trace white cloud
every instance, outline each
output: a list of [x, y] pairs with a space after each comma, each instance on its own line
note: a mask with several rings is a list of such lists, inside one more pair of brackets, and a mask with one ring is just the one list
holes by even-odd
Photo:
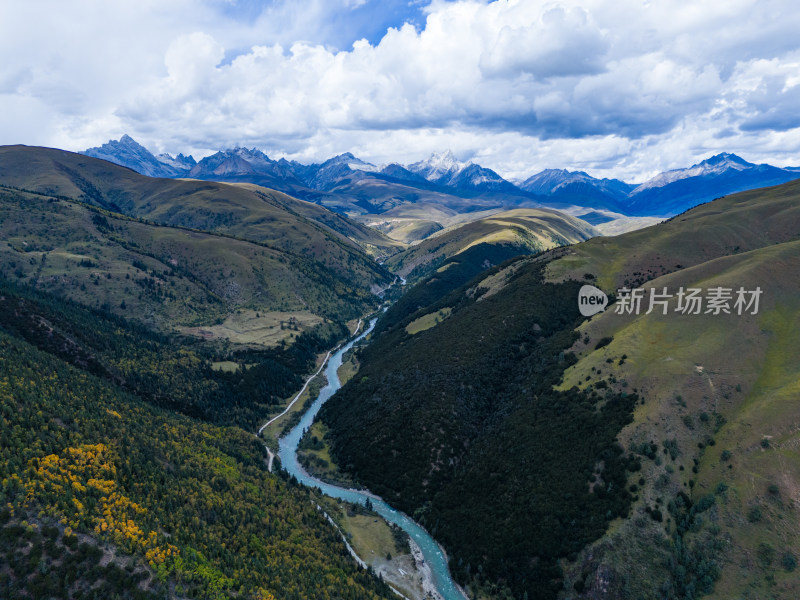
[[[360, 0], [303, 3], [275, 2], [249, 17], [228, 14], [237, 4], [121, 0], [111, 4], [85, 0], [66, 4], [50, 0], [34, 9], [31, 3], [4, 4], [0, 17], [0, 51], [15, 58], [0, 67], [0, 143], [46, 143], [79, 150], [127, 132], [156, 150], [205, 152], [240, 143], [299, 158], [320, 159], [348, 150], [375, 162], [412, 161], [433, 150], [450, 146], [461, 158], [473, 158], [509, 176], [523, 176], [544, 167], [567, 167], [635, 179], [724, 150], [744, 153], [746, 158], [800, 164], [798, 48], [799, 13], [790, 0], [705, 0], [689, 3], [654, 0], [471, 1], [435, 2], [426, 7], [426, 24], [391, 27], [377, 44], [362, 39], [343, 51], [317, 41], [351, 12], [381, 9]], [[36, 44], [27, 40], [36, 27]]]
[[604, 34], [593, 21], [586, 9], [554, 5], [544, 9], [536, 18], [531, 18], [535, 13], [523, 14], [519, 10], [509, 11], [490, 26], [498, 31], [493, 42], [488, 43], [481, 55], [480, 63], [483, 73], [489, 77], [511, 77], [525, 75], [545, 79], [549, 77], [563, 77], [598, 73], [604, 69], [604, 57], [609, 45]]

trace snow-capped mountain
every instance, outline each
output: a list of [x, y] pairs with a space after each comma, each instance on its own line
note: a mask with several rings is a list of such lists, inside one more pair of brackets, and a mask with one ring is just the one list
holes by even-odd
[[800, 172], [790, 169], [784, 169], [765, 164], [751, 164], [735, 154], [721, 153], [688, 168], [669, 171], [660, 174], [635, 188], [630, 194], [626, 207], [627, 214], [636, 215], [671, 216], [682, 212], [692, 207], [732, 193], [785, 183], [800, 178]]
[[332, 189], [344, 179], [361, 178], [367, 173], [376, 173], [380, 171], [379, 167], [361, 160], [348, 152], [327, 160], [319, 165], [313, 165], [315, 168], [313, 174], [305, 180], [307, 184], [314, 189], [326, 191]]
[[688, 168], [672, 170], [659, 174], [632, 190], [629, 195], [633, 196], [648, 189], [663, 187], [680, 180], [695, 177], [704, 177], [722, 174], [729, 170], [744, 171], [756, 167], [756, 165], [748, 162], [735, 154], [721, 153]]
[[554, 195], [572, 186], [583, 185], [592, 187], [617, 197], [626, 197], [635, 186], [616, 179], [597, 179], [582, 171], [569, 171], [565, 169], [546, 169], [532, 176], [519, 184], [520, 189], [543, 195]]
[[160, 162], [174, 169], [178, 172], [188, 172], [197, 164], [192, 155], [186, 156], [181, 153], [174, 157], [167, 153], [163, 153], [156, 156], [156, 159]]
[[433, 153], [428, 159], [408, 165], [407, 170], [423, 177], [433, 183], [462, 190], [473, 189], [477, 190], [518, 193], [519, 189], [492, 170], [470, 162], [461, 162], [457, 160], [451, 150], [439, 153]]
[[162, 155], [163, 159], [159, 159], [148, 150], [126, 134], [118, 140], [111, 140], [99, 147], [90, 148], [80, 154], [106, 160], [132, 169], [142, 174], [153, 177], [163, 177], [170, 178], [183, 176], [194, 166], [194, 160], [191, 156], [185, 157], [181, 154], [179, 160], [168, 155]]
[[208, 180], [255, 183], [330, 207], [335, 210], [373, 213], [423, 198], [463, 210], [498, 207], [545, 205], [563, 209], [582, 207], [634, 216], [672, 216], [694, 206], [731, 193], [783, 183], [800, 178], [800, 168], [779, 168], [764, 164], [756, 165], [730, 153], [718, 154], [688, 168], [664, 172], [638, 186], [614, 179], [597, 179], [582, 171], [546, 169], [515, 185], [492, 170], [471, 162], [461, 162], [449, 151], [435, 153], [427, 159], [405, 166], [395, 163], [380, 167], [360, 159], [347, 152], [320, 163], [304, 164], [282, 158], [275, 161], [256, 148], [236, 148], [220, 151], [197, 162], [191, 156], [162, 154], [156, 157], [127, 134], [82, 154], [111, 161], [150, 176], [165, 177], [189, 177]]
[[449, 149], [441, 153], [433, 153], [428, 159], [416, 162], [407, 166], [408, 170], [421, 176], [431, 182], [445, 185], [465, 167], [466, 163], [459, 162]]
[[569, 171], [561, 169], [548, 169], [536, 174], [518, 185], [524, 190], [549, 197], [553, 203], [610, 210], [632, 216], [672, 216], [697, 205], [731, 193], [787, 182], [800, 177], [799, 171], [751, 163], [734, 154], [720, 153], [690, 167], [664, 172], [637, 186], [614, 179], [596, 179], [581, 171]]
[[567, 205], [583, 206], [608, 209], [618, 212], [622, 212], [630, 192], [635, 186], [616, 179], [597, 179], [582, 171], [571, 171], [564, 169], [546, 169], [518, 184], [520, 188], [529, 192], [549, 197], [551, 201]]

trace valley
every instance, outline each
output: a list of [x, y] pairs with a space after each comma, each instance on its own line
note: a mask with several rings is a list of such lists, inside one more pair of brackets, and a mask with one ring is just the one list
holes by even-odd
[[[792, 183], [722, 198], [650, 228], [611, 238], [601, 237], [532, 257], [512, 259], [467, 281], [437, 282], [438, 273], [424, 279], [384, 315], [375, 341], [359, 354], [360, 371], [321, 411], [332, 458], [369, 487], [427, 525], [447, 550], [456, 579], [481, 597], [596, 597], [600, 593], [619, 598], [732, 596], [744, 589], [790, 598], [796, 593], [795, 563], [800, 540], [795, 529], [796, 433], [793, 402], [797, 372], [787, 358], [794, 355], [796, 282], [798, 185]], [[577, 287], [589, 281], [612, 295], [621, 287], [762, 289], [766, 295], [757, 314], [674, 314], [674, 296], [668, 314], [616, 314], [615, 305], [588, 320], [577, 316]], [[470, 520], [468, 535], [461, 524]]]
[[800, 597], [800, 289], [800, 7], [789, 0], [734, 2], [404, 0], [119, 2], [5, 2], [0, 10], [0, 371], [0, 600], [795, 600]]
[[[16, 541], [22, 530], [48, 568], [40, 572], [11, 555], [1, 589], [90, 598], [92, 586], [130, 597], [378, 597], [509, 598], [632, 598], [729, 596], [743, 589], [789, 598], [797, 592], [793, 574], [797, 559], [795, 419], [796, 284], [800, 185], [796, 182], [732, 194], [666, 219], [631, 215], [606, 220], [607, 207], [580, 213], [597, 225], [550, 207], [491, 205], [513, 191], [504, 184], [443, 199], [442, 192], [464, 168], [447, 156], [392, 173], [391, 194], [414, 180], [438, 199], [387, 205], [371, 182], [360, 184], [378, 213], [303, 201], [246, 180], [220, 182], [148, 177], [101, 160], [51, 149], [0, 147], [0, 340], [2, 347], [3, 530]], [[764, 294], [758, 314], [616, 314], [619, 288], [761, 288]], [[612, 297], [607, 310], [586, 320], [576, 309], [579, 287], [594, 284]], [[324, 165], [319, 174], [366, 166], [351, 155]], [[629, 219], [649, 227], [603, 236], [599, 228]], [[64, 583], [62, 566], [74, 563], [93, 575]], [[606, 193], [632, 193], [617, 182], [601, 180]], [[588, 185], [585, 177], [568, 173], [568, 186]], [[165, 485], [193, 491], [183, 498], [163, 490]], [[528, 183], [542, 195], [551, 178]], [[94, 548], [118, 558], [102, 564]]]

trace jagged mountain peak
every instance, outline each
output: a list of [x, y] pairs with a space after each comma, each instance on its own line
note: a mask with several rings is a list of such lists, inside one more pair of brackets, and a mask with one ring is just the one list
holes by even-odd
[[406, 168], [410, 171], [417, 174], [434, 183], [449, 185], [469, 163], [463, 163], [458, 161], [450, 149], [444, 151], [432, 153], [429, 158], [410, 164]]
[[88, 149], [80, 154], [101, 159], [130, 168], [142, 174], [153, 177], [178, 177], [186, 174], [192, 166], [172, 163], [172, 157], [168, 160], [161, 160], [155, 156], [146, 148], [140, 144], [129, 135], [124, 133], [119, 140], [110, 140], [101, 146]]
[[158, 161], [179, 171], [185, 171], [188, 173], [197, 163], [197, 162], [192, 155], [186, 156], [181, 153], [174, 157], [167, 153], [163, 153], [156, 156]]
[[455, 156], [449, 148], [447, 150], [432, 153], [430, 158], [428, 159], [428, 163], [446, 166], [459, 166], [464, 165]]
[[723, 152], [715, 155], [706, 159], [698, 164], [703, 165], [714, 166], [722, 164], [735, 165], [740, 165], [744, 167], [750, 167], [754, 165], [735, 154]]
[[457, 172], [464, 168], [468, 163], [463, 163], [458, 160], [450, 149], [434, 152], [426, 159], [414, 163], [408, 166], [409, 170], [416, 172], [428, 171], [433, 176], [440, 174]]

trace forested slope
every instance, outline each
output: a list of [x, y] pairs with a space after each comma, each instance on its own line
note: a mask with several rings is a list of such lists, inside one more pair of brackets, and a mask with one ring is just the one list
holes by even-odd
[[[322, 410], [336, 460], [370, 487], [422, 520], [449, 551], [457, 578], [491, 597], [517, 597], [642, 598], [753, 597], [796, 598], [798, 593], [800, 474], [797, 397], [800, 299], [800, 185], [790, 184], [723, 197], [654, 227], [611, 238], [601, 238], [502, 264], [438, 299], [428, 280], [386, 314], [382, 332], [360, 356], [361, 370]], [[577, 290], [590, 282], [612, 295], [609, 309], [587, 320], [578, 315]], [[726, 310], [704, 304], [697, 314], [680, 307], [680, 290], [698, 289], [704, 302], [715, 293], [730, 294]], [[617, 312], [618, 288], [643, 286], [641, 311]], [[761, 291], [759, 310], [735, 308], [738, 291]], [[648, 311], [652, 291], [666, 295], [666, 305]]]
[[[4, 567], [0, 575], [0, 596], [11, 598], [40, 597], [75, 598], [144, 597], [241, 598], [389, 598], [389, 589], [355, 565], [338, 536], [316, 508], [308, 492], [266, 471], [264, 449], [249, 430], [214, 424], [240, 421], [241, 414], [224, 404], [236, 404], [237, 386], [247, 387], [240, 374], [234, 382], [212, 376], [192, 352], [120, 320], [74, 306], [64, 306], [7, 285], [0, 293], [3, 302], [0, 336], [0, 496]], [[203, 414], [207, 422], [169, 410], [166, 406]], [[288, 373], [285, 382], [275, 381], [277, 393], [294, 385]]]
[[[446, 546], [456, 578], [483, 590], [507, 588], [517, 597], [552, 598], [561, 586], [558, 559], [572, 555], [601, 534], [613, 518], [627, 515], [630, 497], [625, 485], [625, 469], [639, 464], [615, 444], [615, 435], [630, 418], [637, 395], [596, 390], [555, 392], [552, 387], [574, 358], [566, 352], [577, 336], [571, 331], [580, 321], [575, 300], [580, 283], [547, 284], [543, 281], [542, 265], [534, 262], [518, 270], [502, 294], [488, 296], [485, 288], [464, 287], [389, 326], [362, 354], [360, 372], [322, 409], [321, 417], [332, 428], [331, 443], [338, 462], [356, 474], [369, 488], [417, 518]], [[426, 315], [440, 311], [447, 316], [434, 326], [417, 332], [413, 324]]]

